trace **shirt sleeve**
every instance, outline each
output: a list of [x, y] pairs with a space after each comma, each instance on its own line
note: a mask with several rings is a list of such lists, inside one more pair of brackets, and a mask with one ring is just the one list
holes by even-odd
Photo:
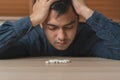
[[100, 13], [96, 11], [95, 11], [91, 17], [86, 21], [96, 33], [96, 35], [102, 40], [97, 43], [96, 44], [93, 48], [93, 50], [92, 50], [95, 55], [95, 56], [109, 58], [116, 59], [120, 59], [120, 25], [118, 23], [114, 22], [110, 19], [106, 18], [105, 16]]
[[[7, 52], [5, 53], [9, 52], [5, 50], [8, 50], [11, 46], [12, 48], [12, 45], [16, 42], [31, 30], [32, 26], [31, 22], [29, 18], [30, 17], [25, 17], [21, 19], [14, 22], [7, 21], [4, 23], [2, 23], [4, 24], [0, 26], [0, 56], [8, 56], [4, 53], [3, 55], [3, 52]], [[19, 47], [16, 47], [16, 51], [18, 48]], [[21, 51], [23, 51], [22, 49]], [[12, 54], [12, 51], [11, 52]]]

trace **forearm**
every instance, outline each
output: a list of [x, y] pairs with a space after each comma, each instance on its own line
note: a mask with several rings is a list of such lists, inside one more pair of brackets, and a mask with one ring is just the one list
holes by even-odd
[[0, 40], [0, 49], [10, 44], [11, 44], [16, 41], [23, 36], [28, 32], [29, 32], [30, 28], [31, 28], [31, 24], [28, 17], [21, 19], [14, 22], [6, 22], [1, 26], [0, 27], [0, 37], [1, 35]]
[[99, 39], [92, 48], [91, 51], [91, 53], [95, 54], [95, 56], [100, 57], [102, 57], [114, 59], [120, 59], [120, 35], [119, 37], [120, 33], [120, 25], [117, 23], [112, 21], [101, 14], [95, 11], [94, 11], [88, 7], [87, 6], [85, 2], [85, 0], [72, 0], [73, 4], [74, 7], [76, 12], [79, 16], [83, 16], [86, 20], [86, 22], [89, 26], [90, 28], [91, 26], [92, 30], [96, 32], [96, 37]]
[[118, 23], [114, 22], [111, 20], [107, 18], [103, 15], [96, 11], [95, 11], [91, 17], [86, 21], [96, 33], [96, 35], [97, 35], [102, 39], [109, 40], [113, 39], [118, 40], [120, 40], [120, 35], [119, 37], [120, 31], [120, 25]]
[[101, 40], [97, 42], [94, 46], [93, 50], [92, 50], [95, 56], [100, 57], [108, 58], [113, 59], [120, 59], [120, 35], [119, 37], [120, 33], [120, 25], [118, 23], [114, 22], [111, 20], [107, 18], [101, 14], [95, 11], [91, 17], [86, 21], [90, 26], [96, 33], [97, 37], [101, 38], [99, 39]]

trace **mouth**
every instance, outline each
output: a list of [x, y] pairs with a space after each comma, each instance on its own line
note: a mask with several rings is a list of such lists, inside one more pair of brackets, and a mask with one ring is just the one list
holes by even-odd
[[64, 46], [68, 43], [64, 42], [57, 42], [57, 45], [60, 46]]

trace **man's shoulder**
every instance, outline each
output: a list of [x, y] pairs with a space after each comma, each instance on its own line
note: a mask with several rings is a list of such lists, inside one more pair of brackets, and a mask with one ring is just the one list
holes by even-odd
[[93, 32], [93, 28], [92, 30], [91, 26], [84, 22], [79, 22], [78, 27], [78, 34], [82, 35], [80, 34], [84, 35], [88, 35], [93, 34], [94, 36], [95, 32], [94, 30]]
[[79, 21], [78, 26], [85, 27], [89, 27], [89, 25], [85, 22], [80, 22]]
[[90, 26], [91, 25], [89, 25], [85, 22], [79, 22], [78, 25], [78, 29], [83, 29], [88, 30], [92, 30]]

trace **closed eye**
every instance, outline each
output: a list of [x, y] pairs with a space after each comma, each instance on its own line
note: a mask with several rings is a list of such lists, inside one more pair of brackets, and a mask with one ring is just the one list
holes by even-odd
[[63, 28], [68, 29], [72, 29], [73, 27], [73, 25], [68, 25], [70, 26], [66, 26]]
[[48, 26], [48, 29], [51, 30], [55, 30], [59, 27], [53, 26]]
[[[72, 20], [71, 22], [63, 26], [63, 29], [72, 29], [75, 22], [75, 20]], [[53, 24], [47, 23], [49, 31], [50, 30], [54, 30], [59, 29], [59, 26]]]

